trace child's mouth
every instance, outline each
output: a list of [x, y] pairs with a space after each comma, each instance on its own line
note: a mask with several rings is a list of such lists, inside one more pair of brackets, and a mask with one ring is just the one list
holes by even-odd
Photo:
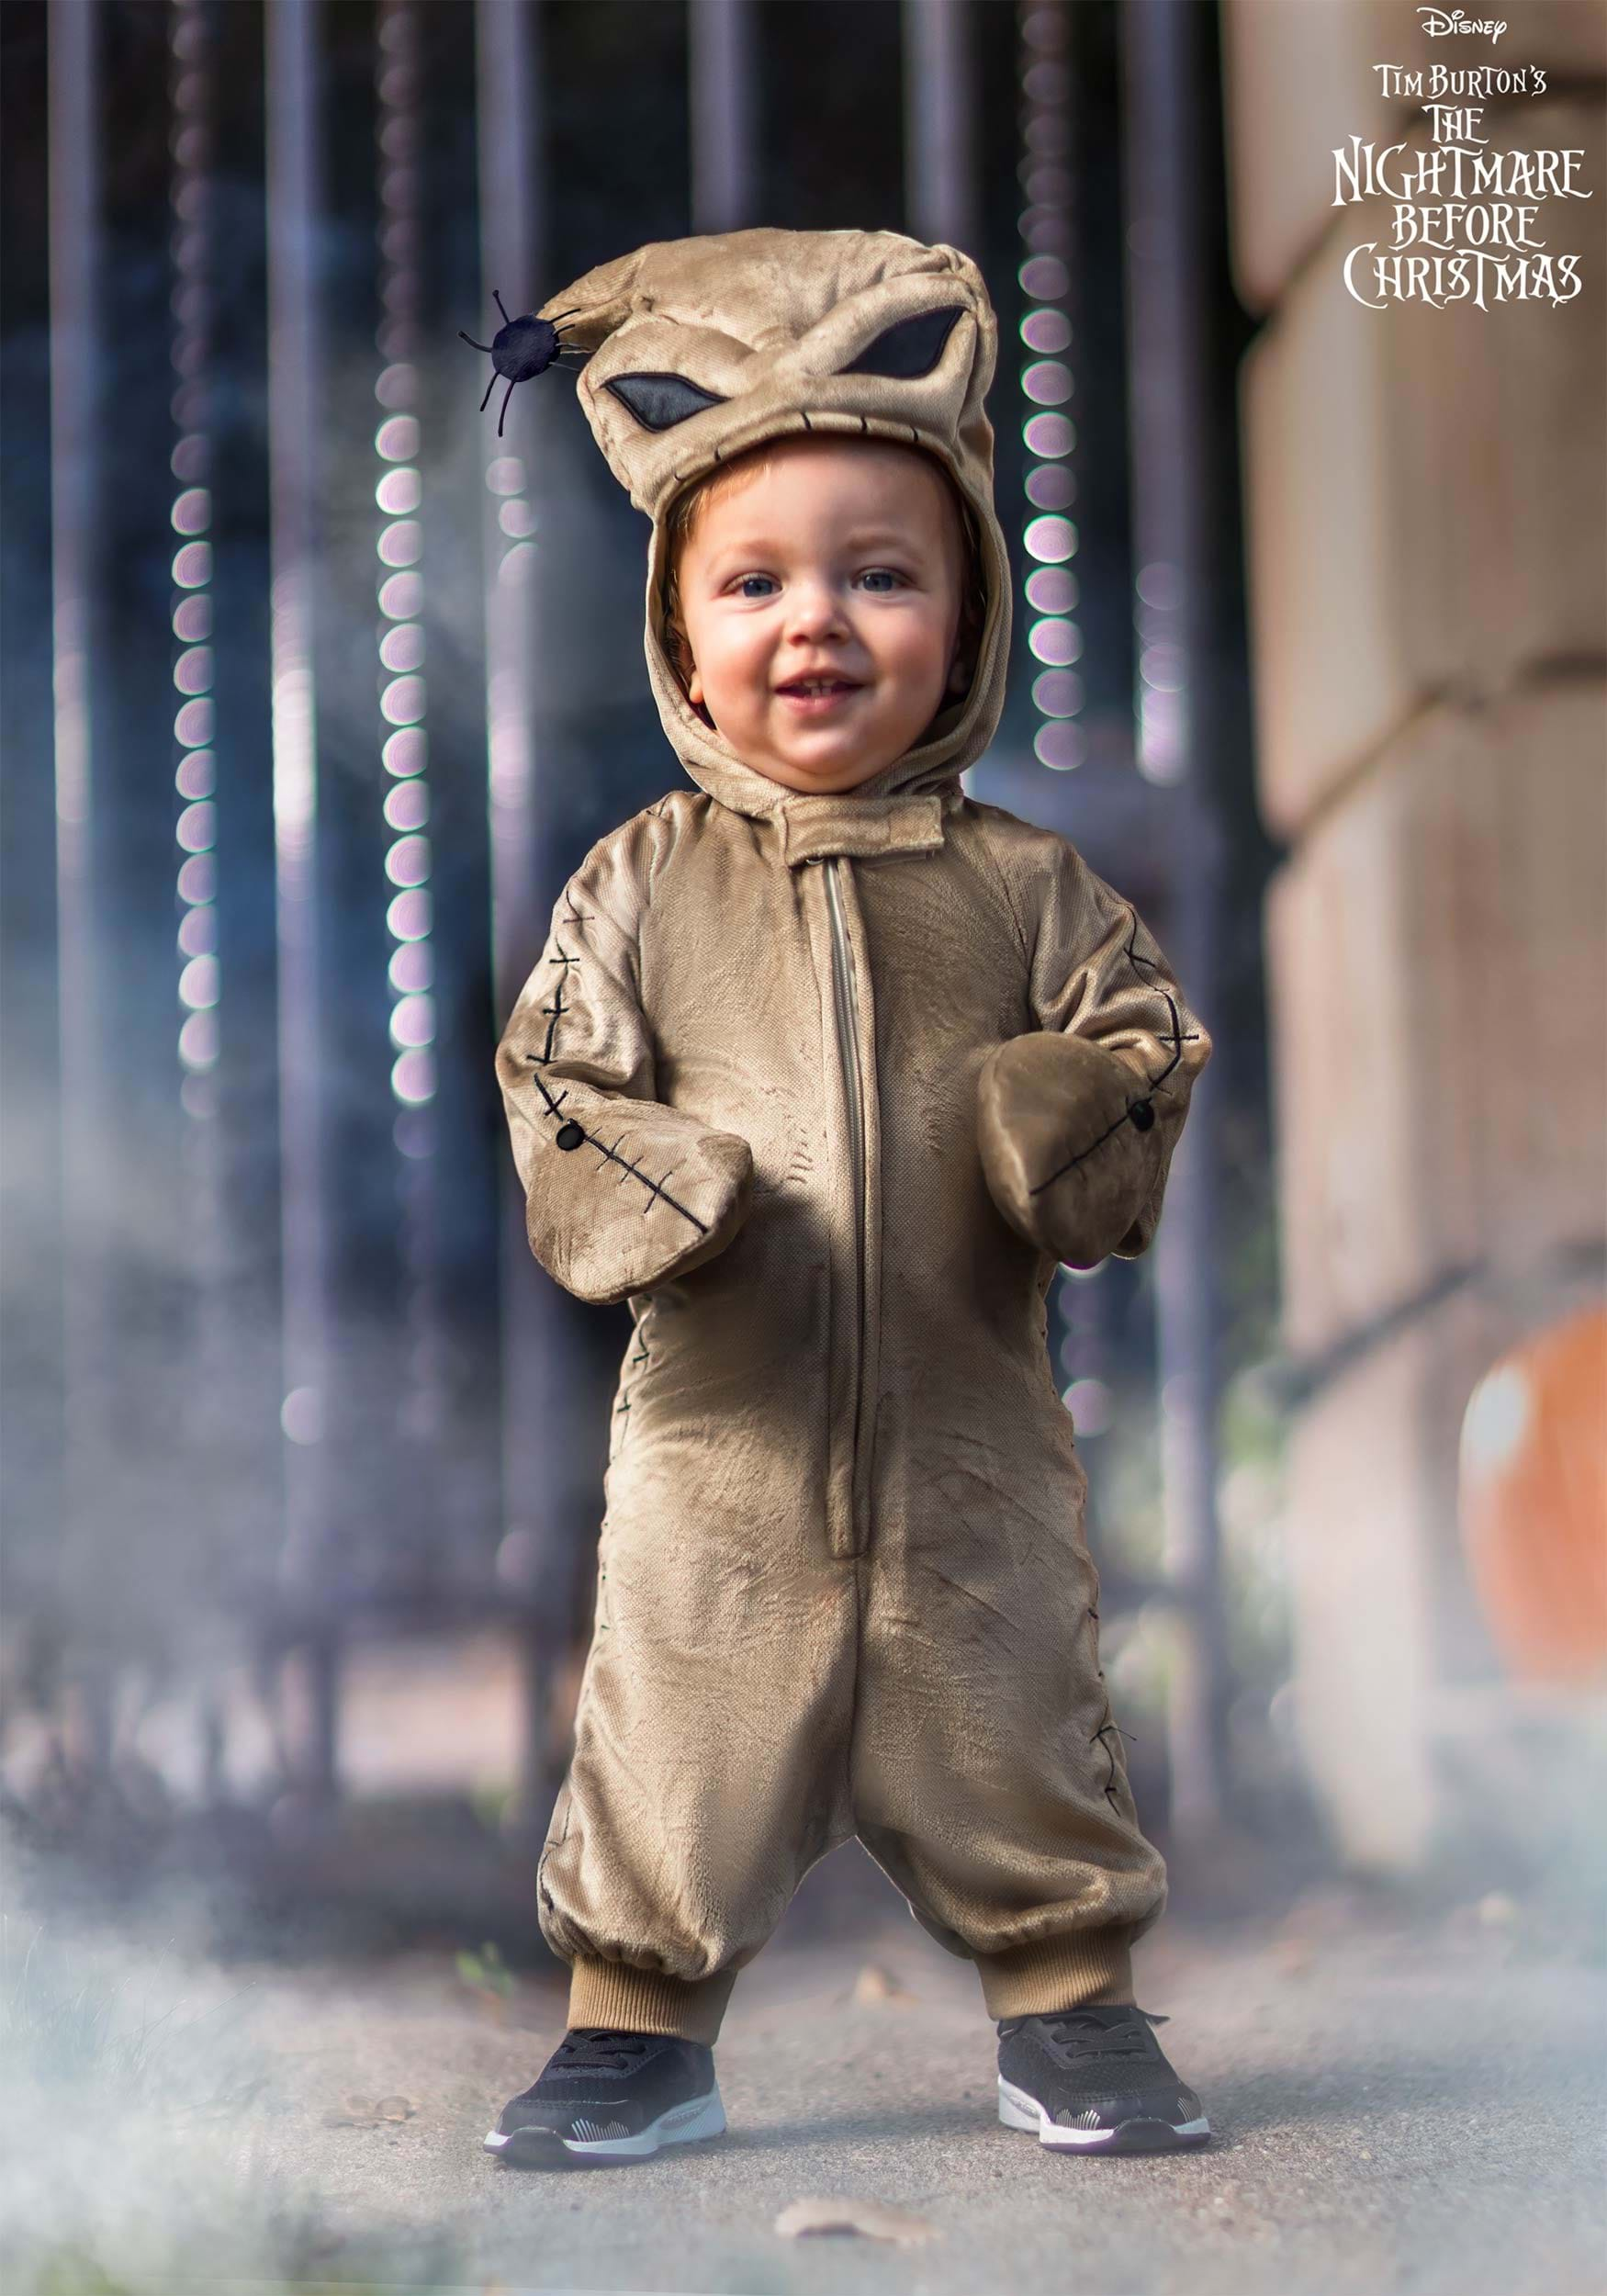
[[842, 704], [852, 695], [861, 690], [857, 682], [841, 680], [809, 680], [777, 688], [779, 697], [796, 711], [806, 715], [825, 715]]

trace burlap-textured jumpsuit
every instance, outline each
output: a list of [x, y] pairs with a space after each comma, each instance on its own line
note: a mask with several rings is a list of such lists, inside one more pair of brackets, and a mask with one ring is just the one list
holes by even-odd
[[[736, 1975], [768, 1939], [809, 1866], [856, 1833], [940, 1943], [976, 1963], [992, 2017], [1132, 1998], [1128, 1949], [1163, 1908], [1164, 1867], [1139, 1828], [1097, 1654], [1097, 1581], [1083, 1534], [1085, 1478], [1046, 1352], [1046, 1294], [1056, 1266], [1143, 1252], [1155, 1233], [1169, 1162], [1210, 1042], [1141, 920], [1064, 839], [966, 796], [959, 779], [997, 725], [1009, 623], [1008, 570], [991, 501], [991, 433], [981, 408], [995, 349], [993, 311], [969, 258], [889, 233], [755, 231], [649, 246], [549, 298], [587, 349], [581, 400], [612, 463], [652, 517], [646, 659], [667, 732], [691, 780], [601, 840], [568, 883], [496, 1054], [537, 1259], [582, 1300], [628, 1302], [634, 1318], [612, 1424], [594, 1631], [579, 1701], [574, 1752], [538, 1867], [542, 1932], [571, 1969], [570, 2022], [715, 2038]], [[662, 644], [663, 512], [678, 489], [754, 439], [809, 427], [917, 443], [947, 463], [975, 518], [988, 611], [973, 683], [903, 759], [846, 795], [797, 794], [747, 767], [686, 700]]]

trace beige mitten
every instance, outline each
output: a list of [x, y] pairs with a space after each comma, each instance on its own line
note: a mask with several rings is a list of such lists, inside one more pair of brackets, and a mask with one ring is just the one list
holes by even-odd
[[740, 1136], [708, 1127], [685, 1110], [599, 1094], [570, 1079], [553, 1086], [539, 1070], [525, 1084], [545, 1101], [561, 1097], [538, 1144], [528, 1150], [526, 1229], [533, 1254], [574, 1295], [591, 1303], [612, 1304], [691, 1272], [722, 1252], [744, 1224], [751, 1208], [754, 1175], [751, 1146]]
[[1120, 1246], [1164, 1176], [1174, 1123], [1161, 1121], [1165, 1099], [1152, 1099], [1144, 1076], [1120, 1054], [1076, 1034], [1040, 1031], [1008, 1040], [987, 1056], [978, 1082], [979, 1142], [985, 1177], [995, 1205], [1017, 1233], [1073, 1267], [1091, 1267]]

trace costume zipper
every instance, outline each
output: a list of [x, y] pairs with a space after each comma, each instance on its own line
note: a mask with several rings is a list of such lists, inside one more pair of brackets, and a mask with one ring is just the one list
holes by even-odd
[[855, 1193], [855, 1285], [852, 1435], [850, 1441], [850, 1490], [858, 1458], [862, 1379], [865, 1350], [865, 1127], [860, 1079], [860, 1044], [852, 951], [846, 929], [838, 873], [848, 866], [841, 857], [832, 856], [826, 860], [827, 903], [832, 935], [834, 1016], [848, 1105]]

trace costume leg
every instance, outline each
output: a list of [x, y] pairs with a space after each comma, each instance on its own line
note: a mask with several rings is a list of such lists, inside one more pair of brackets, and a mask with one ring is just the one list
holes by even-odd
[[635, 1513], [605, 1527], [601, 1547], [595, 1630], [578, 1704], [575, 1749], [538, 1868], [539, 1919], [549, 1946], [571, 1966], [569, 2022], [669, 2033], [713, 2043], [737, 1974], [770, 1935], [810, 1866], [854, 1831], [846, 1786], [857, 1623], [854, 1569], [801, 1547], [799, 1528], [738, 1528], [698, 1514], [696, 1492], [687, 1492], [673, 1514]]
[[1080, 2005], [1132, 2001], [1129, 1947], [1159, 1916], [1166, 1896], [1163, 1861], [1141, 1832], [1097, 1655], [1097, 1578], [1073, 1507], [1062, 1521], [990, 1482], [938, 1477], [918, 1515], [895, 1510], [881, 1527], [869, 1583], [850, 1774], [859, 1839], [909, 1900], [916, 1920], [950, 1951], [976, 1962], [989, 2014], [996, 2019]]

